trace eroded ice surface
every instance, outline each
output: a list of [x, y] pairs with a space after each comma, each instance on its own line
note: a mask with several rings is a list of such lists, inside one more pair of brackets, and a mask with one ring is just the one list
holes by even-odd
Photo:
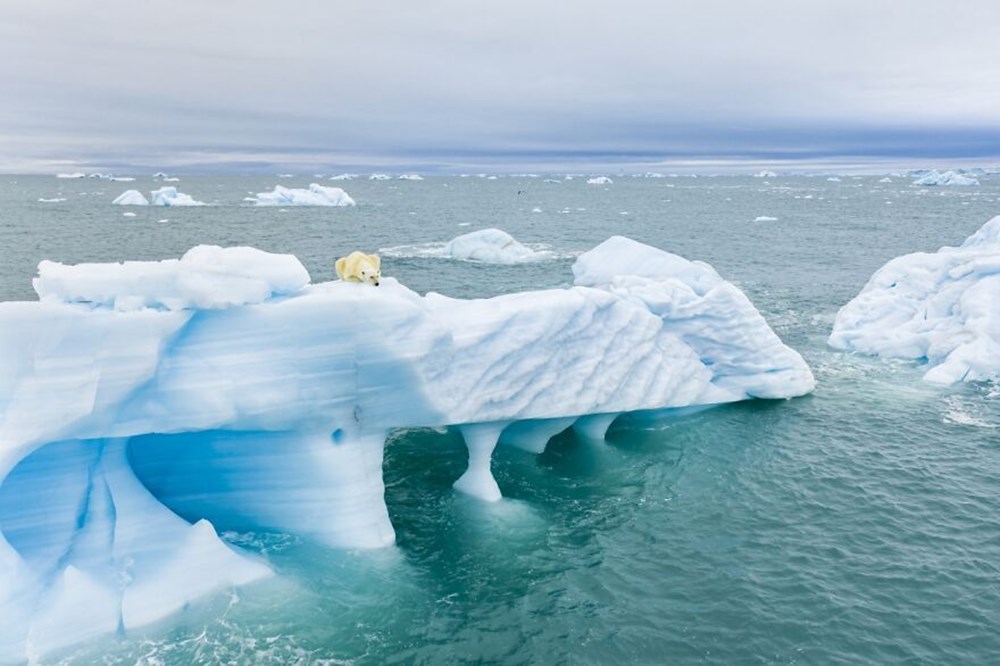
[[923, 378], [929, 381], [945, 384], [961, 381], [1000, 379], [1000, 220], [999, 216], [989, 221], [959, 247], [945, 247], [934, 253], [917, 252], [893, 259], [875, 273], [857, 296], [838, 312], [829, 341], [836, 348], [881, 356], [925, 361], [930, 366]]
[[263, 192], [248, 200], [259, 206], [355, 206], [355, 202], [343, 189], [336, 187], [325, 187], [313, 182], [307, 189], [299, 188], [287, 188], [279, 185], [271, 192]]
[[224, 586], [242, 584], [271, 574], [264, 565], [219, 541], [217, 530], [280, 530], [338, 547], [366, 548], [390, 545], [395, 537], [383, 499], [382, 456], [387, 431], [405, 426], [457, 426], [467, 441], [470, 463], [455, 488], [486, 500], [499, 500], [502, 491], [490, 472], [490, 458], [497, 441], [540, 453], [550, 437], [571, 426], [585, 437], [600, 439], [616, 415], [624, 411], [722, 403], [755, 397], [788, 398], [812, 391], [813, 377], [800, 355], [783, 345], [743, 293], [705, 265], [616, 236], [580, 257], [574, 266], [575, 286], [471, 301], [417, 293], [385, 276], [380, 287], [344, 282], [312, 284], [296, 259], [245, 248], [196, 247], [177, 260], [72, 266], [43, 262], [36, 285], [41, 301], [0, 303], [0, 660], [21, 660], [97, 634], [128, 630], [178, 611], [190, 600]]
[[205, 203], [194, 199], [189, 195], [178, 191], [176, 187], [172, 186], [165, 186], [151, 192], [150, 204], [156, 206], [178, 207], [189, 206], [202, 206], [206, 205]]

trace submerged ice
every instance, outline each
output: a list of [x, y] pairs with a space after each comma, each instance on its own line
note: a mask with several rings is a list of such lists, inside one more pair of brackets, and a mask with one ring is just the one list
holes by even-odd
[[585, 437], [601, 439], [616, 415], [624, 411], [716, 404], [752, 398], [789, 398], [811, 392], [814, 378], [801, 357], [779, 340], [744, 294], [706, 265], [616, 236], [578, 258], [573, 268], [574, 286], [473, 300], [418, 294], [387, 276], [379, 288], [347, 282], [312, 283], [296, 258], [245, 248], [196, 247], [177, 260], [69, 266], [43, 261], [34, 284], [41, 301], [0, 303], [0, 572], [0, 660], [21, 660], [97, 634], [121, 632], [169, 615], [200, 595], [270, 575], [268, 567], [222, 542], [216, 534], [224, 530], [278, 530], [338, 547], [369, 548], [391, 544], [395, 538], [383, 498], [382, 459], [386, 432], [401, 427], [454, 426], [463, 434], [469, 450], [468, 468], [454, 484], [457, 489], [488, 501], [499, 500], [502, 492], [490, 470], [491, 455], [498, 442], [541, 453], [550, 438], [570, 426]]
[[839, 311], [828, 343], [837, 348], [888, 357], [925, 361], [929, 367], [923, 378], [931, 382], [949, 384], [959, 381], [994, 380], [1000, 378], [1000, 219], [999, 215], [988, 222], [959, 247], [944, 247], [934, 253], [917, 252], [893, 259], [875, 273], [857, 296]]

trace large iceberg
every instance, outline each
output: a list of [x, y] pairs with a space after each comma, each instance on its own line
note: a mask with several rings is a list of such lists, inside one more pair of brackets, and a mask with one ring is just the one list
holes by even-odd
[[927, 381], [946, 384], [962, 381], [997, 380], [1000, 376], [1000, 220], [1000, 216], [993, 218], [958, 247], [944, 247], [934, 253], [917, 252], [893, 259], [875, 273], [857, 296], [840, 310], [835, 320], [829, 343], [836, 348], [888, 357], [924, 361], [930, 366], [924, 376]]
[[357, 204], [343, 189], [336, 187], [326, 187], [313, 183], [307, 189], [295, 188], [287, 188], [279, 185], [271, 192], [258, 193], [255, 197], [247, 199], [258, 206], [353, 206]]
[[980, 182], [976, 179], [951, 170], [941, 173], [936, 170], [932, 170], [931, 172], [912, 183], [916, 186], [978, 186]]
[[502, 496], [489, 468], [497, 441], [541, 453], [550, 437], [571, 426], [585, 437], [601, 438], [615, 416], [625, 411], [717, 404], [751, 398], [789, 398], [811, 392], [814, 378], [801, 356], [781, 342], [743, 293], [708, 266], [618, 236], [577, 258], [572, 287], [473, 300], [417, 294], [388, 276], [379, 288], [348, 282], [311, 283], [297, 259], [246, 248], [196, 247], [177, 260], [67, 266], [44, 261], [34, 283], [40, 302], [0, 302], [0, 661], [23, 661], [91, 636], [130, 630], [174, 613], [198, 596], [272, 575], [267, 565], [223, 542], [216, 534], [224, 530], [279, 530], [336, 547], [369, 548], [391, 544], [395, 538], [383, 497], [382, 464], [386, 433], [398, 427], [453, 426], [463, 434], [469, 450], [468, 468], [454, 487], [488, 501]]
[[502, 264], [512, 264], [536, 261], [553, 257], [552, 253], [542, 250], [533, 250], [519, 242], [507, 233], [499, 229], [489, 228], [464, 234], [454, 238], [446, 244], [443, 250], [444, 255], [451, 258], [485, 263]]

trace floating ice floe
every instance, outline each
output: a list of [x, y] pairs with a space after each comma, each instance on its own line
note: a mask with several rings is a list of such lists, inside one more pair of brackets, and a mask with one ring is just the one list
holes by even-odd
[[916, 186], [978, 186], [980, 182], [976, 179], [951, 170], [941, 173], [933, 169], [931, 172], [912, 183]]
[[258, 206], [323, 206], [332, 207], [355, 206], [355, 202], [343, 189], [336, 187], [325, 187], [314, 183], [309, 185], [308, 189], [288, 188], [281, 186], [276, 186], [272, 192], [257, 193], [255, 197], [246, 199]]
[[590, 178], [587, 181], [588, 184], [595, 185], [602, 185], [611, 184], [614, 182], [609, 177], [603, 176], [596, 177]]
[[392, 176], [387, 174], [379, 173], [374, 173], [369, 176], [369, 180], [380, 181], [391, 180]]
[[126, 212], [122, 214], [124, 218], [125, 217], [136, 217], [136, 213], [132, 212]]
[[34, 284], [41, 301], [0, 304], [0, 662], [27, 662], [89, 637], [132, 632], [212, 592], [273, 575], [268, 565], [220, 541], [219, 530], [276, 531], [347, 549], [381, 547], [394, 541], [381, 478], [386, 434], [394, 428], [455, 426], [469, 448], [468, 468], [454, 484], [457, 489], [488, 501], [501, 499], [489, 462], [498, 442], [541, 453], [550, 437], [571, 426], [583, 437], [601, 438], [618, 413], [627, 411], [716, 404], [752, 398], [790, 398], [811, 392], [815, 380], [802, 358], [781, 342], [743, 293], [708, 266], [616, 236], [576, 260], [573, 287], [470, 300], [414, 292], [387, 276], [379, 287], [339, 281], [313, 285], [297, 259], [246, 248], [195, 247], [178, 260], [68, 266], [43, 261]]
[[149, 202], [143, 194], [137, 190], [131, 189], [124, 192], [113, 200], [113, 205], [144, 206], [148, 206]]
[[754, 174], [754, 177], [759, 178], [770, 178], [777, 177], [777, 173], [773, 171], [769, 170], [763, 170]]
[[424, 178], [418, 174], [404, 174], [397, 177], [401, 180], [420, 181], [424, 180]]
[[891, 183], [893, 182], [891, 178], [889, 177], [884, 177], [877, 182], [882, 183]]
[[205, 206], [205, 203], [194, 199], [189, 195], [178, 191], [176, 187], [172, 186], [165, 186], [151, 192], [150, 204], [156, 206], [176, 207], [197, 206]]
[[332, 176], [327, 180], [336, 181], [352, 180], [357, 177], [357, 174], [345, 173]]
[[944, 247], [934, 253], [917, 252], [893, 259], [875, 273], [857, 296], [840, 310], [835, 320], [829, 344], [836, 348], [887, 357], [924, 361], [929, 367], [923, 379], [943, 384], [965, 381], [995, 380], [1000, 378], [1000, 219], [998, 215], [958, 247]]
[[830, 177], [829, 176], [826, 180], [829, 182], [841, 182], [841, 178], [834, 176]]
[[86, 174], [81, 172], [74, 172], [72, 173], [61, 173], [56, 175], [57, 178], [62, 179], [79, 179], [86, 178]]
[[66, 198], [57, 197], [55, 198], [38, 198], [37, 202], [48, 203], [52, 203], [63, 202], [67, 200]]
[[443, 251], [445, 256], [456, 259], [497, 264], [514, 264], [547, 259], [553, 256], [551, 252], [534, 250], [520, 243], [507, 233], [499, 229], [490, 228], [464, 234], [453, 239], [446, 244]]
[[777, 219], [779, 218], [770, 216], [765, 216], [761, 215], [763, 216], [757, 216], [754, 220], [754, 222], [775, 221], [779, 220]]

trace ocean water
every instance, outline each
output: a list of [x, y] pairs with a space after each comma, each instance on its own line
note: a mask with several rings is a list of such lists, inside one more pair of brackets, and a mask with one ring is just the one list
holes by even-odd
[[[602, 445], [560, 434], [541, 456], [499, 446], [492, 468], [506, 499], [493, 506], [456, 494], [450, 486], [464, 468], [466, 451], [457, 433], [422, 430], [397, 431], [386, 444], [386, 502], [397, 533], [397, 546], [380, 551], [334, 552], [282, 534], [226, 533], [229, 542], [263, 555], [281, 575], [273, 580], [220, 594], [142, 632], [95, 641], [52, 656], [51, 662], [173, 664], [206, 663], [302, 664], [499, 662], [506, 663], [992, 663], [1000, 651], [1000, 389], [990, 383], [939, 388], [920, 382], [920, 365], [843, 354], [824, 345], [835, 314], [885, 261], [900, 254], [957, 244], [1000, 211], [1000, 176], [984, 177], [979, 188], [915, 188], [907, 178], [744, 177], [616, 178], [610, 186], [587, 185], [584, 179], [426, 177], [425, 181], [338, 181], [359, 204], [355, 209], [250, 208], [241, 199], [276, 184], [305, 187], [316, 178], [184, 177], [175, 186], [212, 207], [177, 209], [116, 207], [109, 202], [127, 188], [158, 188], [149, 176], [132, 183], [4, 176], [0, 183], [0, 300], [33, 299], [30, 281], [41, 258], [70, 262], [177, 257], [195, 243], [242, 244], [298, 255], [317, 282], [333, 278], [333, 259], [353, 249], [383, 250], [383, 271], [418, 291], [473, 297], [570, 284], [573, 256], [619, 233], [711, 265], [745, 291], [783, 340], [803, 354], [819, 381], [814, 395], [790, 401], [752, 401], [689, 413], [621, 416]], [[492, 225], [554, 255], [548, 262], [495, 267], [437, 257], [442, 243], [459, 234]]]

